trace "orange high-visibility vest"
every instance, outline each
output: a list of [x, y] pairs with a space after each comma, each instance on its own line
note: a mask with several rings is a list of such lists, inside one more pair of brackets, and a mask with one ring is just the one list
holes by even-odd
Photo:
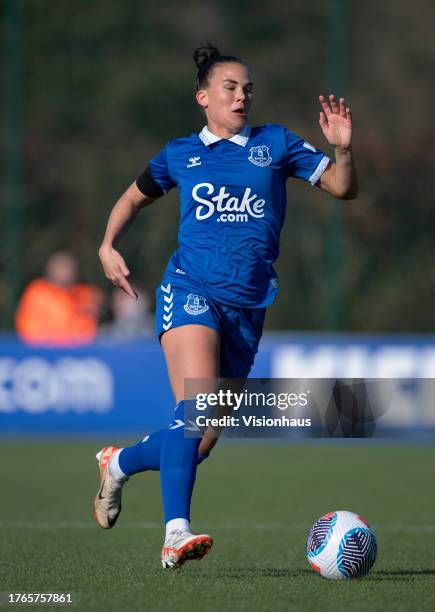
[[82, 344], [91, 342], [96, 336], [98, 329], [98, 312], [102, 299], [102, 294], [100, 290], [88, 285], [76, 285], [69, 288], [62, 288], [43, 279], [38, 279], [31, 282], [25, 290], [19, 304], [15, 318], [16, 330], [23, 341], [32, 344], [59, 346]]

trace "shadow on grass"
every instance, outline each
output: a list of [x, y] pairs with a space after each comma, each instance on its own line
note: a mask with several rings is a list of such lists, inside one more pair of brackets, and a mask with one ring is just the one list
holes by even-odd
[[294, 569], [292, 570], [284, 568], [245, 568], [247, 567], [239, 568], [231, 568], [225, 568], [225, 571], [218, 571], [215, 576], [223, 578], [251, 578], [262, 577], [279, 578], [300, 577], [309, 574], [315, 574], [310, 570]]
[[[254, 578], [259, 577], [282, 578], [295, 578], [312, 577], [318, 579], [317, 573], [309, 569], [296, 568], [292, 569], [280, 568], [245, 568], [230, 568], [218, 572], [213, 576], [224, 578]], [[395, 581], [402, 580], [407, 581], [418, 580], [428, 576], [435, 576], [435, 569], [427, 569], [417, 570], [377, 571], [373, 571], [363, 580], [376, 581]]]
[[417, 580], [425, 577], [426, 576], [435, 576], [435, 569], [423, 569], [421, 570], [407, 570], [385, 571], [382, 570], [378, 571], [372, 571], [366, 579], [373, 581], [392, 580]]

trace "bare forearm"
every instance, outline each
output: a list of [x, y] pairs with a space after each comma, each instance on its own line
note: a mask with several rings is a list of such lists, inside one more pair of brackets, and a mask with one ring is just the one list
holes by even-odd
[[356, 198], [358, 194], [358, 177], [353, 154], [351, 148], [343, 149], [339, 147], [335, 147], [335, 156], [336, 160], [335, 169], [335, 180], [337, 193], [337, 197], [347, 200]]
[[141, 208], [153, 202], [153, 198], [147, 196], [140, 192], [134, 181], [121, 197], [117, 201], [109, 217], [102, 246], [114, 247], [125, 233], [134, 220]]
[[127, 278], [130, 273], [126, 264], [122, 256], [115, 248], [120, 239], [134, 220], [140, 209], [153, 201], [153, 199], [143, 194], [134, 182], [119, 199], [112, 210], [108, 221], [104, 238], [101, 246], [99, 250], [99, 255], [106, 277], [114, 284], [119, 287], [124, 291], [133, 299], [137, 299], [137, 294]]
[[116, 203], [110, 214], [107, 225], [105, 234], [102, 245], [111, 246], [109, 247], [116, 246], [119, 241], [133, 222], [137, 215], [139, 210], [132, 200], [125, 194], [123, 194]]
[[358, 194], [358, 178], [352, 151], [352, 114], [343, 97], [336, 101], [334, 95], [329, 94], [329, 103], [323, 95], [318, 96], [322, 109], [320, 113], [319, 123], [327, 142], [335, 149], [335, 164], [330, 164], [318, 181], [318, 186], [332, 195], [340, 199], [348, 200], [356, 198]]

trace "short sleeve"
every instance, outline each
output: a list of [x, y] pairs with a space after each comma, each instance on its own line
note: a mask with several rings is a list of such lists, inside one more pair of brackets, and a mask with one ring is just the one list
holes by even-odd
[[330, 162], [330, 158], [321, 151], [288, 130], [285, 129], [287, 152], [287, 158], [288, 176], [292, 176], [306, 181], [313, 185], [318, 181]]
[[136, 181], [138, 188], [146, 195], [153, 197], [157, 197], [167, 192], [176, 185], [176, 184], [171, 176], [168, 161], [168, 144], [164, 149], [157, 154], [150, 162], [148, 167], [145, 171]]

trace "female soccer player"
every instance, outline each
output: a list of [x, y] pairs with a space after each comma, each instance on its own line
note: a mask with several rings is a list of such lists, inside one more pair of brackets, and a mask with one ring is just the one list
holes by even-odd
[[350, 111], [342, 97], [336, 102], [332, 94], [328, 101], [321, 95], [320, 126], [327, 141], [335, 150], [335, 163], [314, 147], [280, 125], [271, 124], [249, 128], [247, 121], [253, 98], [253, 84], [249, 67], [239, 58], [222, 54], [211, 46], [198, 48], [193, 55], [198, 68], [196, 83], [196, 101], [205, 114], [207, 124], [201, 132], [169, 142], [120, 198], [112, 209], [99, 255], [107, 278], [135, 299], [135, 292], [128, 280], [129, 271], [117, 247], [118, 241], [141, 209], [174, 187], [179, 188], [181, 211], [178, 249], [170, 259], [157, 294], [156, 327], [163, 349], [176, 404], [174, 419], [168, 429], [153, 433], [134, 446], [122, 449], [106, 447], [97, 454], [100, 470], [100, 487], [94, 502], [95, 518], [102, 528], [112, 528], [121, 510], [121, 489], [130, 475], [147, 470], [160, 470], [166, 533], [161, 559], [164, 568], [180, 567], [186, 560], [203, 558], [212, 545], [212, 538], [208, 534], [194, 535], [190, 529], [190, 504], [197, 466], [209, 453], [214, 441], [205, 437], [201, 440], [184, 436], [184, 379], [244, 378], [248, 376], [261, 336], [266, 307], [274, 301], [277, 293], [277, 276], [272, 266], [278, 255], [279, 237], [285, 214], [287, 177], [298, 177], [340, 199], [351, 199], [357, 196], [357, 179], [351, 147], [352, 124]]

